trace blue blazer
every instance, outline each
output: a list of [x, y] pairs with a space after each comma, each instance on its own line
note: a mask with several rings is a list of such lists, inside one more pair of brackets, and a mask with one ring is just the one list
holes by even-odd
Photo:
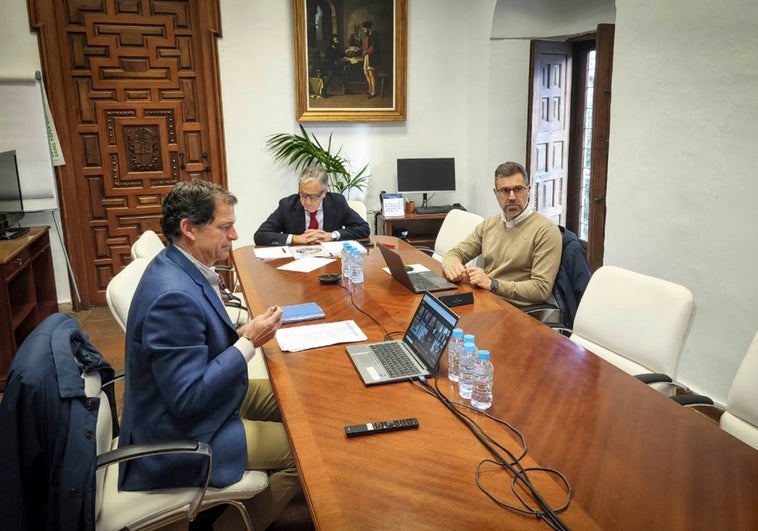
[[[254, 244], [259, 245], [285, 245], [289, 234], [299, 235], [306, 231], [305, 217], [305, 210], [297, 193], [280, 200], [277, 208], [259, 228], [254, 235]], [[366, 238], [370, 236], [370, 229], [368, 223], [348, 205], [344, 197], [339, 194], [327, 192], [323, 200], [323, 230], [328, 232], [339, 231], [341, 240], [350, 240]]]
[[[213, 450], [212, 486], [223, 487], [239, 480], [246, 466], [246, 440], [239, 409], [248, 385], [247, 365], [243, 356], [233, 345], [238, 335], [218, 295], [199, 270], [172, 244], [154, 258], [148, 266], [136, 290], [127, 318], [125, 387], [120, 445], [182, 439], [192, 439], [209, 443]], [[135, 460], [121, 465], [119, 484], [124, 491], [199, 485], [205, 472], [195, 456], [175, 455]]]

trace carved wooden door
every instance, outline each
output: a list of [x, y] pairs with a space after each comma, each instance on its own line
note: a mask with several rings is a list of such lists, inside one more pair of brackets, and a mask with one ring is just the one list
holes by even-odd
[[130, 245], [147, 228], [160, 233], [160, 205], [163, 197], [177, 181], [199, 177], [225, 185], [225, 163], [218, 75], [216, 37], [221, 33], [218, 0], [29, 0], [31, 25], [39, 34], [44, 76], [66, 163], [57, 168], [64, 232], [81, 301], [72, 296], [76, 309], [105, 304], [105, 289], [111, 277], [130, 261]]
[[566, 182], [568, 170], [568, 148], [571, 86], [571, 45], [563, 42], [535, 41], [532, 49], [533, 73], [533, 83], [530, 102], [529, 145], [527, 168], [531, 177], [532, 204], [535, 209], [558, 224], [565, 225], [565, 209], [567, 193]]

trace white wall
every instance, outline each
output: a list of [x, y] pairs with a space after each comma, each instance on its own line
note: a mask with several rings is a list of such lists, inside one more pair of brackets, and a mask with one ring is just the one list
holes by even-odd
[[[495, 0], [468, 3], [455, 0], [414, 0], [409, 3], [407, 91], [408, 121], [365, 124], [343, 123], [306, 123], [304, 127], [324, 142], [332, 132], [334, 144], [343, 146], [356, 170], [368, 161], [372, 181], [364, 199], [369, 209], [379, 209], [378, 191], [396, 189], [396, 158], [452, 156], [456, 159], [458, 193], [437, 193], [432, 202], [439, 204], [460, 202], [470, 209], [476, 209], [472, 197], [479, 187], [470, 185], [472, 179], [491, 174], [487, 158], [487, 109], [489, 63], [488, 54], [489, 30]], [[292, 29], [291, 2], [249, 2], [245, 0], [223, 0], [222, 5], [223, 38], [218, 42], [226, 139], [229, 186], [241, 198], [237, 211], [240, 245], [252, 243], [252, 233], [275, 207], [278, 199], [296, 191], [296, 174], [290, 169], [276, 164], [264, 145], [267, 136], [282, 132], [296, 132]]]
[[758, 116], [758, 4], [753, 0], [662, 2], [655, 0], [617, 0], [605, 253], [605, 263], [625, 266], [680, 283], [693, 290], [698, 307], [695, 322], [681, 361], [681, 378], [698, 390], [706, 391], [724, 404], [732, 378], [758, 325], [758, 212], [758, 188], [752, 156], [758, 136], [755, 123]]
[[[25, 0], [6, 0], [0, 3], [0, 77], [21, 78], [33, 78], [35, 72], [41, 70], [36, 35], [30, 32], [26, 4]], [[53, 257], [56, 286], [59, 302], [70, 302], [71, 300], [65, 256], [62, 245], [62, 236], [58, 234], [52, 212], [27, 213], [21, 224], [25, 226], [47, 225], [51, 226], [50, 238]]]

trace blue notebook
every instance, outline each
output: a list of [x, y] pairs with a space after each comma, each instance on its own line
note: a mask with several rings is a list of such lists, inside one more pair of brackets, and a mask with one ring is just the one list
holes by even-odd
[[295, 305], [283, 306], [282, 309], [283, 314], [282, 323], [284, 324], [302, 321], [325, 318], [325, 314], [319, 305], [314, 302], [309, 302]]

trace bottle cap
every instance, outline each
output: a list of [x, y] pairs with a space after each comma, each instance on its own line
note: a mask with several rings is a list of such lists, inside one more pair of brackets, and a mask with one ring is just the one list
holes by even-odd
[[469, 341], [464, 343], [464, 351], [472, 351], [476, 348], [475, 347], [474, 343]]
[[490, 352], [486, 350], [480, 350], [478, 353], [478, 359], [483, 360], [489, 360], [490, 358]]
[[465, 334], [464, 337], [464, 341], [471, 341], [473, 344], [475, 341], [475, 336], [472, 334]]
[[454, 330], [453, 328], [452, 336], [456, 338], [462, 338], [463, 336], [463, 330], [459, 328], [455, 328]]

